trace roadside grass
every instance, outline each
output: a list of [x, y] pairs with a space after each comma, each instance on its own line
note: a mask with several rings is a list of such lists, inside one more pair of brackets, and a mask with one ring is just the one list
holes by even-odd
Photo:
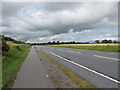
[[12, 48], [9, 48], [11, 49], [7, 52], [3, 53], [2, 60], [2, 77], [3, 75], [2, 80], [2, 86], [3, 88], [7, 87], [11, 87], [13, 83], [15, 78], [16, 78], [17, 71], [18, 71], [21, 65], [28, 53], [31, 46], [27, 45], [25, 45], [21, 47], [21, 51], [15, 48], [16, 47]]
[[14, 43], [11, 41], [6, 41], [6, 44], [11, 45], [9, 46], [17, 45], [19, 44]]
[[[13, 48], [17, 46], [24, 46], [25, 44], [18, 44], [14, 43], [11, 41], [6, 41], [6, 44], [9, 45], [10, 48]], [[26, 45], [27, 45], [28, 44], [26, 44]]]
[[2, 56], [0, 52], [0, 90], [2, 87]]
[[93, 45], [88, 45], [90, 44], [86, 45], [80, 45], [82, 46], [78, 45], [79, 46], [75, 45], [76, 46], [72, 45], [74, 46], [70, 45], [71, 46], [68, 45], [64, 46], [66, 45], [61, 46], [63, 45], [45, 45], [48, 46], [55, 47], [66, 48], [79, 49], [91, 50], [96, 51], [110, 52], [120, 52], [120, 46], [118, 45], [114, 45], [108, 44], [104, 45], [100, 44], [102, 45], [98, 44], [97, 46], [97, 44]]
[[80, 88], [93, 88], [95, 87], [89, 84], [89, 83], [84, 80], [81, 79], [76, 75], [66, 68], [52, 58], [44, 52], [40, 50], [40, 53], [44, 56], [51, 62], [56, 65], [59, 69], [63, 71], [63, 73], [65, 73], [70, 79], [71, 77], [71, 79], [75, 84], [76, 82], [76, 85]]

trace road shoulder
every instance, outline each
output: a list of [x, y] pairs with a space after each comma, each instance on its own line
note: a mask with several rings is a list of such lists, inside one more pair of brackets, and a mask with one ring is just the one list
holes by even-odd
[[45, 67], [47, 67], [49, 73], [51, 78], [52, 78], [52, 80], [55, 84], [56, 85], [58, 86], [56, 87], [65, 88], [93, 88], [93, 86], [92, 86], [83, 80], [78, 78], [78, 77], [66, 68], [65, 67], [61, 65], [57, 62], [54, 60], [44, 52], [40, 50], [40, 52], [38, 49], [38, 53], [40, 56], [40, 58], [42, 53], [43, 58], [42, 56], [42, 61], [45, 65]]

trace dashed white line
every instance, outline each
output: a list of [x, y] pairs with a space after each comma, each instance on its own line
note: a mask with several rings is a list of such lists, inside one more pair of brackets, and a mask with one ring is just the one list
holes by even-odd
[[116, 83], [119, 83], [120, 85], [120, 81], [114, 79], [110, 77], [100, 73], [94, 70], [90, 69], [89, 68], [79, 64], [75, 62], [69, 60], [58, 55], [51, 52], [49, 52], [49, 53], [62, 59], [68, 62], [80, 67], [94, 73], [99, 75], [112, 81]]
[[103, 58], [108, 59], [117, 60], [118, 62], [119, 59], [107, 57], [97, 55], [93, 55], [93, 56]]
[[70, 52], [74, 53], [76, 52], [71, 51], [67, 51]]
[[80, 52], [76, 52], [80, 54], [82, 53]]
[[116, 54], [114, 53], [107, 53], [110, 54]]
[[69, 51], [67, 52], [76, 53], [81, 54], [81, 52]]

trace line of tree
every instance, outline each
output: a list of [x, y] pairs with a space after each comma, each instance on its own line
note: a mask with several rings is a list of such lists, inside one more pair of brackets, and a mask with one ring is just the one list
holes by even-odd
[[105, 39], [101, 41], [99, 40], [95, 40], [95, 43], [120, 43], [120, 42], [113, 40], [115, 41]]
[[[31, 43], [31, 45], [51, 45], [64, 44], [89, 44], [91, 42], [74, 42], [76, 41], [65, 42], [53, 41], [45, 43]], [[106, 39], [101, 41], [99, 40], [95, 40], [95, 43], [120, 43], [120, 42], [117, 41], [107, 40]]]
[[45, 43], [32, 43], [32, 45], [48, 45], [61, 44], [89, 44], [89, 42], [74, 42], [76, 41], [65, 42], [53, 41]]

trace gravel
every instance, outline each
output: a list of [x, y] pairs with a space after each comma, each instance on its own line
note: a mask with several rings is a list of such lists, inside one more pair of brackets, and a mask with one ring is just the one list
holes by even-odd
[[78, 86], [66, 75], [54, 64], [52, 63], [44, 56], [38, 51], [37, 51], [40, 58], [40, 62], [41, 60], [47, 70], [49, 74], [48, 77], [50, 77], [52, 81], [56, 87], [57, 88], [78, 88]]

